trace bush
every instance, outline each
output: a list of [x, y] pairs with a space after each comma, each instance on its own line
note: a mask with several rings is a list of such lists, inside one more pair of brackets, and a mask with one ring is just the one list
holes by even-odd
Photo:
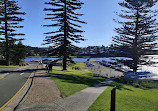
[[158, 81], [148, 80], [134, 80], [122, 78], [119, 78], [115, 79], [116, 82], [129, 85], [132, 85], [133, 87], [146, 89], [147, 87], [147, 89], [158, 88]]
[[27, 64], [26, 65], [25, 61], [20, 61], [19, 64], [19, 66], [26, 66]]
[[141, 80], [138, 81], [141, 86], [147, 88], [158, 88], [158, 81], [146, 80], [139, 81]]
[[50, 59], [43, 59], [45, 60], [41, 60], [44, 61], [54, 61]]
[[0, 60], [0, 65], [6, 65], [6, 60]]
[[107, 63], [107, 61], [103, 60], [101, 61]]

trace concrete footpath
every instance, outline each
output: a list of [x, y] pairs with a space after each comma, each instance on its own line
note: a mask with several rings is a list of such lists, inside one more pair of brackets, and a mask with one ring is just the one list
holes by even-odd
[[23, 104], [32, 104], [51, 103], [59, 100], [62, 99], [61, 96], [60, 92], [57, 86], [56, 85], [45, 72], [44, 69], [43, 71], [39, 71], [35, 73], [33, 84], [33, 85], [30, 90], [28, 94], [23, 101]]
[[62, 99], [59, 91], [55, 84], [53, 82], [44, 72], [40, 71], [41, 72], [37, 72], [37, 73], [35, 76], [34, 82], [32, 87], [28, 94], [18, 107], [17, 106], [16, 111], [86, 111], [92, 104], [103, 91], [109, 86], [112, 81], [110, 80], [105, 81], [93, 87], [90, 87], [83, 90], [73, 95], [66, 98]]

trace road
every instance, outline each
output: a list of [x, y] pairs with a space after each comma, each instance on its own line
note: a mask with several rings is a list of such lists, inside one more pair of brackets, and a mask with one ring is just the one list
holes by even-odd
[[0, 70], [0, 107], [1, 107], [13, 97], [21, 88], [25, 83], [32, 72], [35, 71], [35, 67], [36, 69], [38, 64], [36, 63], [32, 63], [28, 65], [29, 66], [18, 68], [13, 68], [15, 69], [11, 68], [5, 69], [5, 72], [4, 70]]

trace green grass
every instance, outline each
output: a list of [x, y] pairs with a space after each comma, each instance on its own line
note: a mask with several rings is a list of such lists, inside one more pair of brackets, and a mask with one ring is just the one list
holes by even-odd
[[[110, 109], [110, 92], [113, 87], [113, 86], [117, 86], [116, 95], [116, 111], [158, 111], [158, 89], [154, 88], [148, 88], [140, 87], [142, 88], [137, 88], [134, 86], [128, 84], [124, 84], [117, 81], [118, 82], [113, 82], [112, 85], [107, 88], [97, 99], [88, 110], [89, 111], [109, 111]], [[145, 81], [140, 82], [140, 81], [138, 82], [142, 83]], [[156, 84], [158, 83], [154, 83], [152, 84]], [[147, 82], [146, 84], [148, 84]], [[150, 82], [149, 84], [151, 84]]]
[[61, 71], [61, 68], [59, 67], [53, 67], [53, 71], [50, 73], [49, 74], [58, 87], [63, 97], [67, 97], [86, 88], [90, 86], [92, 86], [96, 84], [100, 83], [100, 82], [105, 80], [105, 77], [100, 76], [95, 74], [91, 72], [89, 72], [78, 70], [72, 70], [72, 67], [84, 67], [84, 63], [80, 62], [79, 63], [72, 65], [70, 65], [67, 71]]
[[74, 64], [70, 64], [68, 68], [68, 70], [71, 70], [73, 66], [74, 67], [79, 67], [81, 69], [86, 67], [86, 65], [82, 62], [77, 62]]
[[6, 66], [0, 65], [0, 68], [9, 68], [20, 67], [18, 66]]

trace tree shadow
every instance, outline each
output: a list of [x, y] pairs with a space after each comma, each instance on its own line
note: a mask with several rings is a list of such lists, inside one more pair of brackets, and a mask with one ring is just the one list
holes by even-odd
[[34, 71], [45, 70], [44, 68], [40, 69], [28, 69], [22, 70], [10, 71], [0, 71], [0, 74], [5, 73], [19, 73], [28, 72], [29, 73]]
[[70, 83], [79, 84], [84, 84], [90, 87], [92, 86], [98, 88], [96, 87], [110, 86], [114, 87], [115, 85], [117, 89], [120, 90], [124, 89], [130, 91], [134, 91], [130, 89], [129, 88], [125, 88], [123, 84], [115, 82], [109, 83], [106, 81], [106, 77], [98, 78], [99, 76], [94, 75], [96, 74], [92, 75], [93, 74], [89, 73], [86, 75], [91, 74], [91, 76], [82, 76], [70, 74], [69, 75], [67, 74], [60, 74], [52, 73], [48, 75], [51, 76], [49, 77], [56, 78], [62, 80], [62, 82]]
[[124, 85], [125, 84], [119, 83], [114, 81], [114, 82], [110, 84], [111, 87], [115, 87], [116, 85], [116, 89], [121, 90], [125, 89], [124, 90], [132, 91], [134, 91], [128, 88], [125, 88]]
[[35, 75], [34, 78], [46, 77], [50, 77], [50, 76], [46, 74], [47, 75]]
[[[104, 78], [99, 78], [95, 77], [92, 75], [88, 77], [86, 76], [82, 76], [70, 74], [62, 74], [50, 73], [52, 74], [48, 74], [53, 78], [56, 78], [62, 80], [62, 82], [72, 83], [77, 84], [84, 84], [88, 86], [92, 86], [96, 84], [98, 84], [106, 79]], [[86, 75], [92, 74], [90, 73]]]

